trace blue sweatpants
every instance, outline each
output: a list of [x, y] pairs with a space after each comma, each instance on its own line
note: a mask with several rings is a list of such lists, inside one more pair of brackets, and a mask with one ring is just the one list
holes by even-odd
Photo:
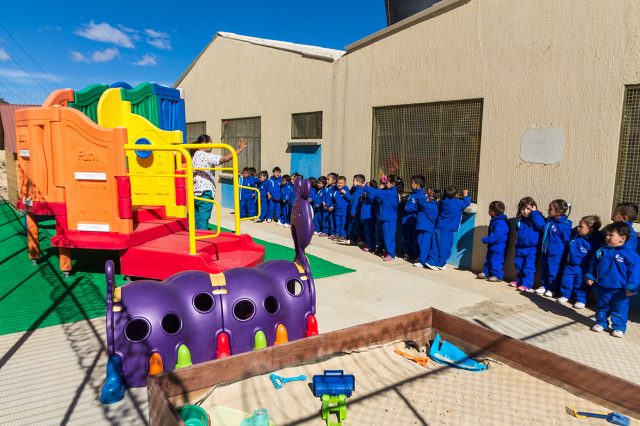
[[503, 268], [505, 259], [506, 247], [506, 243], [504, 244], [496, 244], [491, 246], [487, 248], [487, 252], [483, 269], [483, 273], [488, 277], [495, 277], [502, 280], [504, 276], [504, 272]]
[[348, 230], [347, 234], [349, 239], [353, 242], [358, 242], [363, 241], [364, 238], [363, 233], [362, 224], [358, 218], [351, 216], [348, 221]]
[[260, 200], [261, 204], [261, 208], [259, 220], [263, 221], [267, 218], [268, 210], [268, 201], [267, 197], [261, 197]]
[[417, 230], [416, 235], [417, 244], [419, 248], [419, 262], [423, 264], [423, 265], [427, 263], [431, 250], [437, 248], [433, 244], [434, 240], [433, 236], [435, 236], [433, 232]]
[[322, 231], [325, 234], [329, 235], [330, 230], [329, 226], [330, 218], [330, 212], [327, 210], [323, 209], [321, 217]]
[[249, 217], [251, 216], [250, 212], [251, 208], [250, 209], [251, 198], [247, 197], [245, 197], [240, 199], [240, 217], [242, 218]]
[[[249, 200], [249, 217], [253, 217], [257, 215], [257, 198], [253, 197], [252, 196]], [[262, 207], [263, 209], [265, 208], [263, 207]]]
[[362, 220], [362, 228], [364, 240], [368, 249], [370, 250], [374, 250], [376, 245], [375, 236], [375, 220], [372, 218]]
[[[196, 229], [203, 230], [207, 230], [213, 207], [213, 203], [199, 200], [195, 200], [194, 205], [194, 216]], [[205, 191], [198, 197], [202, 198], [212, 200], [212, 191]]]
[[335, 210], [331, 211], [327, 210], [326, 212], [328, 217], [327, 216], [328, 229], [327, 234], [330, 235], [336, 235], [336, 225]]
[[268, 208], [267, 219], [273, 219], [277, 221], [280, 220], [281, 212], [281, 205], [279, 200], [275, 201], [273, 198], [268, 200]]
[[550, 290], [554, 293], [558, 293], [560, 289], [560, 278], [561, 276], [560, 271], [563, 258], [563, 254], [556, 255], [542, 254], [542, 262], [541, 281], [546, 290]]
[[582, 267], [578, 265], [566, 265], [563, 270], [560, 289], [561, 296], [568, 299], [573, 298], [576, 303], [586, 303], [588, 295], [592, 288], [585, 281]]
[[431, 266], [444, 267], [451, 254], [453, 243], [453, 237], [454, 231], [436, 229], [435, 234], [435, 242], [436, 250], [433, 249], [433, 242], [432, 247], [429, 257], [428, 262]]
[[396, 241], [396, 220], [391, 220], [389, 221], [381, 221], [381, 227], [384, 244], [387, 254], [392, 257], [396, 257], [395, 245]]
[[383, 250], [385, 246], [384, 239], [384, 234], [382, 228], [382, 222], [378, 220], [376, 220], [374, 230], [375, 228], [375, 249], [378, 250]]
[[323, 213], [322, 209], [318, 209], [314, 208], [313, 210], [314, 214], [313, 220], [314, 224], [314, 228], [315, 232], [319, 233], [323, 232], [322, 225], [322, 215]]
[[419, 251], [416, 233], [415, 226], [416, 226], [415, 221], [408, 221], [402, 225], [402, 236], [403, 248], [405, 256], [408, 256], [413, 259], [417, 258], [419, 255]]
[[291, 209], [291, 205], [288, 203], [283, 203], [281, 206], [281, 211], [280, 222], [284, 224], [290, 224]]
[[628, 319], [629, 297], [626, 296], [625, 289], [610, 289], [601, 287], [595, 284], [594, 289], [596, 296], [597, 303], [596, 314], [596, 323], [602, 326], [605, 330], [609, 328], [608, 320], [609, 316], [611, 320], [611, 326], [613, 330], [619, 330], [625, 333]]
[[338, 211], [334, 211], [335, 223], [335, 235], [338, 237], [346, 238], [347, 235], [346, 230], [346, 226], [347, 216], [348, 212], [345, 210], [344, 212]]
[[516, 251], [514, 261], [515, 268], [517, 269], [517, 280], [518, 286], [524, 286], [530, 289], [533, 285], [536, 270], [537, 254], [537, 248], [535, 245], [534, 247], [516, 248]]

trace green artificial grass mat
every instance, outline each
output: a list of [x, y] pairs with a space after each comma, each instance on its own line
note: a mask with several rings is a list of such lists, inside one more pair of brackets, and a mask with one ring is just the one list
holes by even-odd
[[[109, 259], [118, 260], [115, 252], [88, 250], [73, 251], [74, 271], [71, 276], [65, 278], [59, 270], [58, 249], [50, 246], [50, 237], [55, 233], [55, 224], [53, 220], [45, 220], [40, 223], [41, 258], [35, 267], [28, 258], [24, 220], [8, 203], [0, 201], [0, 335], [30, 330], [104, 316], [105, 312], [105, 292], [104, 263]], [[322, 278], [352, 272], [352, 270], [313, 256], [309, 255], [314, 278]], [[265, 260], [281, 259], [292, 260], [294, 256], [293, 249], [259, 240], [254, 240], [265, 247]], [[116, 280], [119, 286], [125, 282], [121, 275], [117, 275]]]

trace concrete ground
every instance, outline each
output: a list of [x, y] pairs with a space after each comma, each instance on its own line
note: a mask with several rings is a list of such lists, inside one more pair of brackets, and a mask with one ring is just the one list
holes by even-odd
[[[635, 311], [624, 339], [616, 339], [605, 333], [594, 333], [588, 330], [593, 322], [593, 310], [576, 310], [537, 295], [518, 293], [504, 283], [491, 283], [474, 279], [474, 273], [448, 268], [442, 272], [418, 269], [401, 260], [388, 263], [355, 247], [344, 246], [322, 238], [314, 238], [308, 253], [357, 270], [352, 273], [317, 280], [317, 315], [321, 333], [426, 308], [431, 306], [449, 312], [575, 360], [639, 384], [640, 325]], [[104, 319], [99, 318], [0, 337], [0, 419], [2, 424], [68, 424], [77, 425], [122, 424], [131, 425], [148, 423], [146, 389], [135, 389], [129, 392], [124, 400], [111, 406], [102, 406], [98, 401], [106, 365]], [[258, 238], [293, 247], [289, 230], [274, 224], [243, 222], [242, 231]], [[232, 217], [225, 208], [221, 225], [232, 229]], [[517, 397], [527, 399], [525, 392]]]

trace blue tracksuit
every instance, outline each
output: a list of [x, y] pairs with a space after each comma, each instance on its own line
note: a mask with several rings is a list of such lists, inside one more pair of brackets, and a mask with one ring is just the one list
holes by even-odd
[[360, 218], [362, 225], [363, 236], [366, 245], [369, 250], [375, 250], [375, 222], [376, 224], [375, 213], [373, 203], [375, 199], [366, 193], [363, 188], [361, 199], [360, 214]]
[[462, 199], [454, 198], [444, 198], [440, 203], [440, 207], [435, 236], [436, 244], [436, 249], [430, 250], [428, 262], [431, 265], [443, 268], [451, 254], [453, 243], [453, 235], [459, 228], [462, 216], [463, 210], [471, 204], [471, 198], [467, 196]]
[[625, 245], [618, 247], [604, 246], [597, 250], [590, 262], [585, 279], [595, 281], [594, 288], [597, 300], [596, 322], [604, 328], [608, 329], [608, 317], [610, 317], [613, 330], [625, 331], [628, 319], [628, 308], [629, 298], [626, 294], [626, 290], [636, 295], [640, 281], [640, 258], [637, 253]]
[[417, 239], [416, 229], [418, 205], [418, 198], [425, 198], [424, 190], [419, 188], [414, 190], [412, 194], [407, 199], [402, 217], [402, 238], [404, 254], [410, 258], [415, 259], [419, 257], [419, 249]]
[[542, 272], [541, 276], [542, 286], [554, 293], [558, 293], [560, 288], [560, 272], [562, 264], [565, 260], [568, 247], [571, 239], [572, 223], [564, 214], [558, 218], [548, 218], [543, 231], [542, 245], [541, 249], [542, 257]]
[[518, 272], [517, 277], [518, 286], [523, 286], [527, 288], [532, 288], [536, 269], [537, 256], [540, 239], [540, 235], [545, 226], [545, 219], [539, 211], [535, 210], [527, 217], [520, 217], [516, 223], [517, 229], [516, 254], [515, 252], [514, 264]]
[[281, 211], [280, 222], [284, 224], [290, 224], [291, 208], [293, 201], [294, 193], [293, 186], [290, 182], [281, 187]]
[[503, 269], [509, 233], [509, 227], [505, 213], [497, 216], [492, 217], [489, 224], [487, 236], [482, 238], [482, 242], [487, 245], [487, 252], [483, 269], [483, 273], [488, 277], [495, 277], [502, 280], [504, 276], [504, 271]]
[[[252, 208], [252, 204], [255, 200], [256, 195], [255, 191], [249, 190], [251, 189], [240, 188], [240, 218], [250, 217], [255, 215]], [[256, 187], [256, 182], [254, 177], [249, 176], [245, 178], [241, 176], [239, 178], [239, 185], [243, 186], [252, 187]]]
[[351, 199], [349, 205], [348, 230], [347, 235], [352, 242], [361, 241], [363, 240], [363, 234], [362, 225], [360, 217], [360, 208], [362, 201], [362, 195], [364, 190], [362, 186], [352, 186]]
[[327, 225], [327, 231], [325, 232], [329, 235], [336, 235], [335, 228], [335, 214], [334, 209], [329, 210], [331, 207], [335, 208], [334, 204], [334, 194], [338, 187], [334, 184], [327, 187], [325, 195], [325, 209]]
[[633, 226], [633, 222], [625, 222], [630, 226], [631, 230], [631, 234], [625, 245], [635, 252], [638, 253], [638, 237], [635, 231]]
[[395, 247], [397, 214], [398, 204], [398, 196], [397, 189], [393, 187], [382, 190], [373, 188], [369, 186], [364, 186], [364, 192], [378, 200], [377, 217], [377, 222], [380, 223], [384, 245], [389, 256], [396, 257]]
[[416, 240], [418, 248], [418, 261], [423, 264], [427, 263], [428, 258], [430, 253], [433, 241], [433, 237], [436, 227], [439, 210], [437, 201], [433, 200], [428, 200], [421, 189], [419, 194], [411, 194], [416, 196], [408, 201], [404, 211], [412, 214], [415, 209], [416, 221], [415, 229], [416, 235]]
[[602, 245], [602, 238], [601, 233], [597, 232], [585, 236], [581, 236], [574, 230], [570, 243], [565, 265], [563, 270], [560, 290], [561, 296], [568, 299], [573, 298], [576, 303], [586, 303], [590, 287], [586, 283], [584, 276], [593, 255]]
[[260, 200], [261, 208], [259, 220], [263, 221], [267, 218], [268, 210], [268, 198], [267, 196], [269, 187], [271, 184], [269, 180], [265, 180], [258, 183], [258, 188], [260, 192]]
[[[341, 189], [337, 188], [333, 193], [333, 200], [335, 223], [334, 233], [338, 237], [346, 238], [347, 234], [346, 231], [347, 219], [349, 212], [349, 203], [351, 199], [351, 194], [348, 187], [346, 185]], [[344, 190], [345, 194], [342, 194], [342, 190]]]
[[318, 234], [324, 232], [322, 225], [323, 225], [323, 220], [324, 212], [322, 206], [322, 199], [323, 195], [324, 187], [315, 192], [313, 199], [314, 223], [315, 230]]
[[268, 201], [268, 208], [267, 219], [274, 219], [274, 215], [276, 221], [280, 219], [281, 213], [281, 185], [282, 177], [271, 176], [269, 179], [270, 184], [269, 187], [269, 193], [271, 197]]
[[[257, 207], [257, 203], [258, 195], [255, 191], [251, 191], [252, 193], [252, 197], [249, 203], [249, 217], [253, 217], [258, 214]], [[259, 179], [255, 176], [249, 176], [250, 181], [249, 181], [252, 187], [257, 188], [260, 183]], [[266, 205], [263, 207], [261, 203], [261, 208], [266, 208]]]
[[331, 187], [327, 186], [323, 189], [322, 197], [323, 207], [323, 225], [322, 223], [323, 233], [328, 235], [332, 235], [332, 217], [331, 212], [329, 209], [333, 207], [332, 192]]

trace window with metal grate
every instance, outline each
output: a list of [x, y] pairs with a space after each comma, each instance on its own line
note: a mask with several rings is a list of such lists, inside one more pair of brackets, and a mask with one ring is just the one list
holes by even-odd
[[195, 143], [198, 137], [203, 134], [206, 134], [206, 122], [202, 121], [203, 122], [198, 122], [186, 123], [187, 139], [187, 143]]
[[405, 191], [411, 191], [407, 181], [414, 175], [425, 175], [427, 185], [435, 189], [443, 189], [451, 184], [461, 189], [468, 189], [473, 201], [477, 199], [483, 103], [482, 99], [380, 107], [373, 108], [373, 124], [371, 177], [378, 180], [381, 174], [396, 174], [406, 179]]
[[317, 112], [301, 113], [292, 114], [291, 131], [291, 139], [322, 139], [322, 111]]
[[223, 142], [236, 147], [240, 138], [244, 137], [247, 141], [248, 145], [247, 149], [238, 156], [238, 166], [240, 171], [245, 167], [255, 167], [258, 172], [261, 170], [261, 117], [250, 117], [248, 118], [226, 119], [222, 121], [222, 126]]
[[625, 86], [625, 91], [623, 109], [617, 171], [614, 205], [621, 202], [632, 202], [636, 204], [640, 204], [640, 85]]

